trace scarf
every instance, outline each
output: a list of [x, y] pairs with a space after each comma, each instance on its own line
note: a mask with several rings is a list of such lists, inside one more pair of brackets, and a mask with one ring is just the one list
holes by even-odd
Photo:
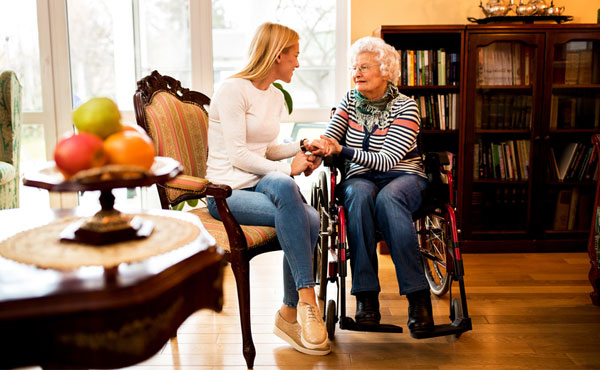
[[396, 87], [392, 83], [388, 82], [386, 91], [382, 98], [370, 100], [356, 90], [355, 91], [356, 111], [358, 123], [364, 128], [366, 132], [370, 133], [376, 125], [380, 129], [384, 129], [388, 126], [387, 119], [391, 113], [391, 109], [396, 99], [401, 95]]

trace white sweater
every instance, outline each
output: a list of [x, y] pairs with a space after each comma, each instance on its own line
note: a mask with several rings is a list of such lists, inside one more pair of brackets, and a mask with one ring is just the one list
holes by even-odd
[[280, 129], [280, 123], [284, 108], [283, 94], [272, 85], [266, 90], [257, 89], [248, 79], [230, 78], [224, 81], [214, 94], [210, 104], [209, 113], [207, 179], [213, 183], [229, 185], [233, 189], [240, 189], [255, 186], [264, 175], [275, 171], [290, 175], [291, 165], [280, 160], [294, 156], [300, 149], [298, 141], [287, 144], [277, 144], [276, 142]]

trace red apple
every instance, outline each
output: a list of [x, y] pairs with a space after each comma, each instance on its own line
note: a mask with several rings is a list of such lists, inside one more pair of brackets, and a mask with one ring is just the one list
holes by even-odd
[[54, 159], [57, 167], [67, 178], [82, 170], [102, 166], [107, 163], [107, 157], [103, 147], [103, 141], [98, 136], [83, 132], [78, 134], [74, 134], [60, 140], [57, 145], [54, 151]]

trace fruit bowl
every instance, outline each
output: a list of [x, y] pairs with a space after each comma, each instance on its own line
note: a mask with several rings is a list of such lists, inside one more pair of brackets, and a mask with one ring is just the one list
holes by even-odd
[[181, 164], [172, 158], [156, 156], [154, 163], [149, 171], [141, 171], [134, 167], [114, 165], [108, 165], [81, 171], [68, 179], [57, 169], [55, 163], [51, 161], [43, 168], [35, 172], [25, 174], [23, 181], [24, 185], [45, 189], [49, 191], [60, 192], [67, 192], [101, 190], [111, 190], [115, 188], [131, 188], [141, 186], [150, 186], [156, 183], [163, 183], [172, 179], [182, 172], [182, 168]]
[[97, 190], [101, 191], [99, 199], [102, 209], [89, 219], [78, 221], [70, 225], [60, 235], [61, 241], [71, 241], [95, 245], [101, 245], [142, 238], [149, 236], [154, 228], [151, 221], [146, 220], [124, 214], [114, 208], [114, 196], [111, 189], [118, 188], [129, 188], [164, 183], [174, 178], [181, 173], [183, 169], [180, 163], [172, 158], [156, 156], [152, 167], [147, 172], [136, 167], [116, 165], [108, 165], [81, 171], [68, 179], [57, 169], [54, 162], [49, 162], [45, 167], [38, 171], [25, 174], [23, 181], [24, 185], [45, 189], [49, 191], [60, 192], [92, 191]]

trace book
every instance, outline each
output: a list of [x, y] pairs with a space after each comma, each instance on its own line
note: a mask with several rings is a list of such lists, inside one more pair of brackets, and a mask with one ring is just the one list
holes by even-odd
[[577, 187], [573, 187], [571, 195], [571, 198], [569, 208], [569, 213], [567, 225], [567, 229], [572, 231], [575, 227], [576, 218], [579, 199], [579, 188]]
[[553, 230], [566, 230], [568, 225], [569, 212], [571, 201], [572, 190], [564, 189], [558, 192], [555, 210], [554, 215]]
[[558, 173], [558, 180], [563, 181], [569, 168], [572, 161], [577, 148], [577, 142], [571, 142], [566, 144], [561, 153], [559, 158], [557, 159]]
[[550, 161], [549, 166], [549, 175], [550, 179], [557, 180], [558, 180], [558, 166], [555, 154], [554, 149], [553, 147], [550, 147], [549, 152], [550, 150], [549, 161]]
[[565, 84], [577, 84], [578, 81], [580, 57], [580, 52], [577, 50], [567, 50], [566, 57], [565, 80]]
[[581, 191], [579, 197], [577, 208], [577, 217], [576, 222], [575, 229], [580, 230], [590, 230], [591, 226], [592, 212], [594, 203], [593, 194], [589, 192], [585, 191]]

